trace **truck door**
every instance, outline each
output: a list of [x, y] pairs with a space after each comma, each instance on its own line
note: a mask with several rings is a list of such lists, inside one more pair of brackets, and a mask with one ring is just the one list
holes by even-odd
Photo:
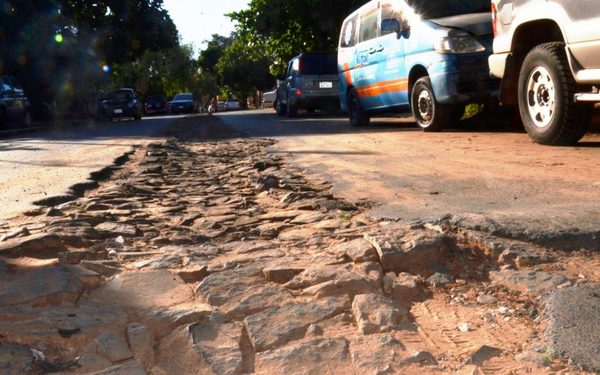
[[567, 41], [573, 54], [581, 66], [585, 69], [600, 69], [600, 1], [596, 0], [550, 0], [550, 2], [558, 5], [566, 11], [568, 19], [563, 27]]

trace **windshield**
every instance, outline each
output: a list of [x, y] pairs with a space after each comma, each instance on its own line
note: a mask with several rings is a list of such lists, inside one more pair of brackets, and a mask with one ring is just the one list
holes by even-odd
[[300, 65], [301, 73], [307, 75], [337, 74], [337, 57], [335, 54], [331, 54], [309, 54], [303, 56]]
[[114, 100], [118, 101], [123, 100], [129, 100], [133, 98], [131, 91], [125, 90], [121, 90], [112, 92], [108, 95], [108, 100]]
[[152, 97], [148, 97], [147, 100], [148, 103], [154, 103], [166, 101], [165, 100], [163, 97], [159, 96], [150, 96]]
[[407, 0], [407, 3], [424, 19], [431, 19], [440, 18], [472, 13], [490, 12], [490, 0], [411, 0]]
[[175, 96], [173, 100], [176, 101], [191, 101], [192, 99], [192, 94], [179, 94]]

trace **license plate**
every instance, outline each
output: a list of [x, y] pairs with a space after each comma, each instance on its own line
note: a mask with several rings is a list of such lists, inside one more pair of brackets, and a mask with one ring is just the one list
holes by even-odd
[[116, 114], [122, 114], [123, 112], [123, 110], [121, 109], [115, 109], [114, 112]]
[[333, 83], [329, 81], [323, 81], [325, 82], [320, 82], [319, 85], [320, 88], [333, 88]]
[[184, 107], [183, 106], [179, 106], [178, 109], [184, 109]]

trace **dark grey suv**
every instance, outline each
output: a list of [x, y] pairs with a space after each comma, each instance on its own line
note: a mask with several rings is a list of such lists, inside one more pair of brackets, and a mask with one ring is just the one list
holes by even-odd
[[10, 76], [0, 76], [0, 126], [4, 126], [7, 122], [18, 122], [25, 126], [29, 126], [31, 123], [31, 106], [29, 101], [25, 94], [23, 89], [15, 78]]
[[295, 57], [289, 62], [285, 77], [276, 92], [275, 107], [278, 115], [283, 116], [295, 117], [300, 109], [304, 109], [309, 112], [317, 110], [324, 110], [330, 113], [336, 113], [339, 109], [337, 62], [337, 55], [333, 52], [318, 52], [316, 53], [303, 53]]

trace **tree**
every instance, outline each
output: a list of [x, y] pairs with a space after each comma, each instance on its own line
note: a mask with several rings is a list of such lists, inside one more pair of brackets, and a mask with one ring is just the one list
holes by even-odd
[[293, 56], [303, 52], [335, 50], [337, 43], [342, 23], [345, 17], [365, 3], [364, 0], [297, 0], [293, 1], [281, 0], [251, 0], [248, 9], [232, 13], [228, 16], [237, 22], [237, 33], [245, 45], [270, 57], [273, 61], [272, 72], [279, 75], [283, 73], [287, 61]]

